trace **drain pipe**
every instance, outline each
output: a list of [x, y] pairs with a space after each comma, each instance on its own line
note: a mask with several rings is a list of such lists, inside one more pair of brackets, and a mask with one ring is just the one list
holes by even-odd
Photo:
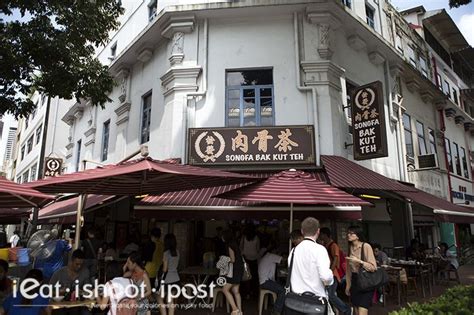
[[[208, 26], [208, 17], [204, 21], [203, 37], [204, 45], [204, 51], [202, 81], [201, 88], [199, 91], [186, 93], [185, 96], [183, 110], [183, 129], [184, 131], [182, 148], [183, 156], [183, 164], [187, 164], [187, 138], [189, 122], [189, 100], [194, 100], [195, 101], [197, 97], [205, 97], [207, 93], [208, 77]], [[197, 32], [198, 36], [199, 38], [199, 32]]]
[[320, 154], [321, 156], [320, 147], [319, 127], [320, 129], [319, 120], [319, 114], [317, 100], [317, 92], [315, 87], [308, 87], [301, 84], [300, 69], [299, 43], [298, 15], [298, 13], [294, 12], [294, 38], [295, 56], [296, 84], [296, 88], [300, 91], [309, 92], [313, 93], [312, 94], [313, 121], [315, 126], [315, 133], [316, 165], [320, 167]]

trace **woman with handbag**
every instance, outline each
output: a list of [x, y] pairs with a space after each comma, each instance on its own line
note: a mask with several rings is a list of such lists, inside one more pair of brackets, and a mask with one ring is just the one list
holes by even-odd
[[376, 271], [376, 260], [371, 245], [363, 242], [363, 232], [361, 227], [357, 226], [352, 226], [348, 228], [347, 234], [347, 238], [350, 244], [349, 257], [346, 257], [347, 265], [346, 277], [347, 281], [346, 286], [346, 294], [350, 297], [352, 305], [356, 308], [356, 314], [360, 315], [364, 315], [368, 314], [368, 310], [371, 305], [374, 289], [369, 290], [362, 288], [361, 279], [359, 276], [366, 271], [370, 273]]
[[228, 275], [230, 276], [226, 276], [226, 283], [223, 288], [223, 292], [228, 302], [232, 309], [231, 315], [242, 315], [242, 307], [240, 291], [239, 291], [244, 271], [244, 264], [241, 252], [239, 247], [237, 243], [231, 230], [228, 230], [223, 233], [223, 241], [225, 242], [227, 255], [229, 256], [230, 260], [229, 266], [231, 266]]

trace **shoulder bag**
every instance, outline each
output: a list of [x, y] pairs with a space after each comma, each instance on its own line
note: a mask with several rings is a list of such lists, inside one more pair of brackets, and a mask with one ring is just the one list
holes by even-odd
[[317, 296], [313, 293], [309, 292], [305, 292], [301, 294], [293, 293], [291, 287], [291, 280], [292, 270], [294, 259], [295, 247], [291, 255], [291, 262], [289, 267], [288, 276], [286, 283], [285, 290], [286, 288], [285, 307], [288, 309], [304, 314], [319, 315], [327, 314], [328, 306], [327, 308], [328, 302], [326, 298]]
[[252, 279], [252, 275], [250, 269], [250, 267], [243, 257], [242, 256], [244, 270], [242, 278], [242, 281], [248, 281]]
[[[389, 282], [389, 278], [387, 272], [382, 268], [377, 268], [374, 272], [370, 272], [364, 269], [362, 265], [361, 265], [358, 272], [357, 277], [357, 288], [362, 291], [371, 291], [383, 286]], [[365, 243], [363, 243], [361, 250], [361, 260], [365, 262], [364, 247]]]

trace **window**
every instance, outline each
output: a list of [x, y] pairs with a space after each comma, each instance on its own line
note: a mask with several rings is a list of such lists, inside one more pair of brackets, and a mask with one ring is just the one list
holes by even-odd
[[349, 126], [349, 134], [352, 134], [353, 130], [352, 123], [352, 99], [351, 101], [352, 94], [354, 90], [356, 87], [357, 86], [351, 83], [346, 80], [346, 92], [347, 106], [347, 111]]
[[410, 64], [414, 67], [416, 68], [417, 66], [415, 58], [415, 54], [414, 49], [410, 46], [408, 46], [407, 52]]
[[426, 59], [424, 57], [420, 57], [419, 59], [420, 67], [423, 77], [424, 75], [427, 79], [428, 77], [427, 66]]
[[34, 135], [31, 135], [27, 141], [27, 153], [30, 153], [32, 151], [34, 140]]
[[428, 129], [429, 138], [430, 148], [430, 153], [435, 154], [437, 153], [436, 142], [435, 133], [433, 129], [429, 128]]
[[397, 34], [396, 33], [395, 41], [395, 45], [397, 50], [399, 50], [402, 54], [403, 52], [402, 38], [401, 35]]
[[462, 175], [461, 164], [459, 153], [459, 148], [457, 143], [453, 142], [453, 146], [454, 148], [453, 150], [455, 163], [456, 167], [456, 171], [457, 175]]
[[153, 20], [156, 16], [157, 10], [157, 0], [150, 0], [150, 1], [148, 5], [148, 13], [149, 21]]
[[41, 140], [42, 130], [42, 125], [40, 125], [36, 130], [36, 144], [39, 144]]
[[413, 142], [411, 124], [411, 119], [409, 115], [405, 113], [403, 115], [403, 122], [405, 138], [406, 152], [407, 156], [413, 158], [414, 156]]
[[452, 159], [452, 155], [450, 141], [449, 139], [445, 138], [445, 143], [446, 151], [448, 162], [448, 166], [449, 172], [453, 172], [454, 171], [453, 166]]
[[461, 148], [461, 156], [462, 164], [464, 172], [464, 177], [468, 179], [469, 179], [469, 171], [467, 161], [466, 152], [464, 148], [462, 146]]
[[442, 79], [440, 74], [438, 72], [437, 76], [437, 80], [436, 84], [438, 88], [442, 91], [443, 91], [442, 83]]
[[24, 144], [21, 148], [21, 153], [20, 160], [23, 160], [25, 155], [26, 144], [25, 146]]
[[349, 8], [351, 8], [352, 0], [341, 0], [342, 3]]
[[111, 46], [110, 51], [110, 55], [109, 59], [112, 60], [114, 60], [116, 56], [117, 48], [117, 42], [116, 42]]
[[102, 153], [101, 160], [103, 161], [107, 160], [108, 156], [109, 137], [110, 125], [110, 119], [103, 124], [102, 147]]
[[37, 174], [37, 166], [36, 164], [32, 166], [30, 170], [30, 181], [34, 181], [38, 178], [36, 178]]
[[29, 125], [29, 116], [28, 116], [24, 118], [25, 124], [25, 129], [26, 131]]
[[451, 100], [450, 86], [447, 80], [444, 81], [443, 91]]
[[452, 88], [453, 101], [458, 105], [459, 105], [458, 97], [457, 92], [458, 91], [454, 88]]
[[418, 121], [416, 121], [416, 127], [418, 139], [419, 154], [421, 155], [425, 155], [427, 154], [427, 150], [426, 145], [424, 131], [424, 127], [422, 123]]
[[19, 184], [23, 183], [21, 182], [22, 178], [23, 177], [19, 176], [16, 178], [16, 182]]
[[375, 15], [375, 11], [373, 8], [366, 4], [365, 9], [366, 7], [366, 17], [367, 23], [371, 28], [375, 28], [375, 21], [374, 17]]
[[46, 94], [42, 94], [41, 99], [41, 106], [45, 105], [45, 103], [47, 96]]
[[272, 69], [255, 69], [257, 70], [227, 71], [226, 76], [226, 125], [230, 127], [239, 126], [268, 126], [274, 124], [273, 83]]
[[80, 165], [81, 150], [81, 146], [82, 142], [81, 139], [77, 141], [77, 145], [76, 156], [75, 170], [76, 172], [79, 171]]
[[142, 97], [142, 104], [143, 102], [142, 109], [141, 129], [140, 144], [142, 144], [148, 142], [150, 137], [150, 132], [151, 114], [152, 94], [151, 92]]
[[23, 172], [22, 179], [22, 183], [27, 183], [29, 180], [29, 170], [27, 170], [24, 174]]

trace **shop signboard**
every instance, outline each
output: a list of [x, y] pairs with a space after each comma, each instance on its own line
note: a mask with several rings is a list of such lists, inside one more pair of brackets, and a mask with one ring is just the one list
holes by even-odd
[[62, 161], [63, 162], [61, 158], [56, 158], [46, 157], [45, 160], [45, 164], [43, 178], [48, 177], [52, 177], [57, 176], [61, 174], [62, 165]]
[[190, 128], [188, 139], [188, 162], [192, 165], [237, 165], [241, 166], [256, 165], [315, 165], [314, 128], [310, 124], [301, 126], [273, 126], [226, 128]]
[[383, 86], [380, 80], [357, 88], [353, 91], [351, 98], [352, 102], [353, 147], [354, 160], [364, 160], [389, 156], [388, 155], [383, 96]]

